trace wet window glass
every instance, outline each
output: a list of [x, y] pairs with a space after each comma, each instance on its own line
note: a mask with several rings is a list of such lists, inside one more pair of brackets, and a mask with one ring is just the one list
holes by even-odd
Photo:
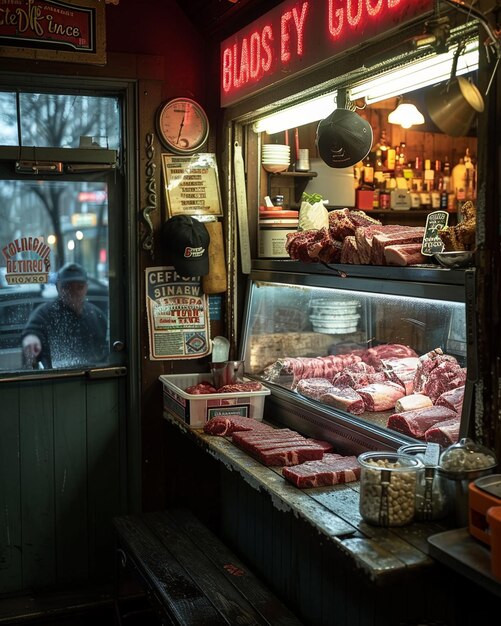
[[121, 105], [119, 97], [20, 91], [13, 92], [6, 89], [0, 92], [0, 146], [33, 147], [33, 157], [22, 154], [37, 163], [36, 148], [86, 149], [85, 163], [90, 166], [72, 176], [65, 176], [65, 165], [53, 175], [44, 175], [44, 168], [28, 167], [26, 171], [16, 170], [11, 151], [4, 150], [0, 164], [0, 375], [10, 371], [75, 368], [83, 369], [106, 365], [114, 360], [110, 350], [109, 279], [109, 196], [117, 197], [112, 190], [113, 182], [97, 158], [97, 167], [92, 166], [92, 149], [119, 150], [121, 145]]
[[71, 368], [105, 364], [109, 355], [108, 226], [108, 190], [104, 182], [73, 182], [57, 180], [19, 180], [0, 180], [0, 238], [2, 251], [0, 265], [0, 370]]

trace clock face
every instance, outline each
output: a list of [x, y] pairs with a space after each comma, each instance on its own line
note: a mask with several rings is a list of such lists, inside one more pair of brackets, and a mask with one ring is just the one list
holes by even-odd
[[165, 103], [159, 108], [157, 116], [157, 128], [161, 142], [166, 148], [175, 153], [182, 154], [190, 154], [200, 149], [206, 141], [209, 131], [209, 127], [207, 115], [201, 106], [193, 100], [188, 98], [175, 98]]

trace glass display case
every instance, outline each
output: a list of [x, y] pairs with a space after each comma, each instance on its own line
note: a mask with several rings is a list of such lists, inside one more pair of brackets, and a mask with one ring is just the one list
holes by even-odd
[[474, 270], [449, 270], [426, 266], [406, 268], [358, 266], [327, 267], [291, 261], [255, 261], [250, 277], [243, 330], [241, 358], [245, 361], [246, 373], [264, 382], [272, 391], [265, 408], [265, 418], [296, 429], [311, 436], [336, 440], [338, 450], [354, 453], [369, 449], [396, 449], [404, 443], [430, 440], [446, 445], [467, 433], [471, 401], [471, 382], [475, 368], [475, 353], [472, 308], [474, 304]]

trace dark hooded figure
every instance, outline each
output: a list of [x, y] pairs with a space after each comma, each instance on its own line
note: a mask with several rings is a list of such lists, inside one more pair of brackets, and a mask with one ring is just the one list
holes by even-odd
[[96, 364], [102, 361], [108, 352], [106, 340], [107, 326], [106, 318], [100, 309], [86, 300], [88, 285], [86, 271], [77, 263], [68, 263], [63, 266], [58, 273], [56, 284], [58, 295], [55, 301], [43, 304], [33, 311], [22, 333], [22, 345], [25, 362], [33, 367], [54, 368], [76, 367]]

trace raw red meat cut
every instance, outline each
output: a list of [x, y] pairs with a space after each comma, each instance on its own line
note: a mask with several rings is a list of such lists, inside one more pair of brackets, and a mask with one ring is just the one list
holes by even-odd
[[286, 467], [282, 470], [282, 475], [290, 482], [300, 488], [327, 486], [355, 481], [359, 479], [360, 475], [360, 466], [356, 457], [352, 456], [344, 457], [337, 454], [324, 454], [323, 458], [318, 461], [308, 461], [296, 466]]
[[405, 266], [421, 264], [426, 262], [426, 257], [421, 253], [422, 242], [417, 243], [399, 244], [386, 246], [384, 249], [384, 259], [386, 265]]
[[452, 419], [457, 418], [456, 412], [446, 407], [440, 406], [434, 406], [425, 408], [397, 413], [393, 414], [388, 418], [387, 427], [393, 430], [418, 439], [424, 439], [426, 431], [437, 423]]
[[274, 430], [272, 427], [260, 421], [255, 420], [251, 418], [240, 416], [241, 415], [235, 416], [226, 415], [224, 416], [217, 416], [206, 422], [203, 429], [205, 433], [220, 436], [226, 436], [236, 432], [253, 431], [257, 430], [266, 432], [269, 430]]
[[427, 384], [434, 369], [447, 362], [450, 366], [445, 368], [448, 370], [457, 371], [460, 367], [455, 357], [449, 355], [445, 355], [439, 347], [421, 356], [419, 360], [414, 379], [414, 391], [418, 393], [424, 393], [430, 395], [424, 391]]
[[371, 260], [371, 264], [376, 265], [385, 265], [384, 249], [390, 245], [416, 243], [421, 243], [424, 235], [424, 227], [408, 227], [407, 229], [394, 233], [381, 233], [375, 234], [372, 240]]
[[356, 415], [363, 413], [365, 409], [365, 405], [361, 396], [353, 389], [349, 387], [339, 387], [333, 385], [329, 391], [320, 397], [320, 402]]
[[437, 443], [445, 448], [452, 444], [457, 443], [459, 439], [460, 423], [460, 418], [458, 417], [452, 419], [440, 422], [428, 429], [425, 433], [425, 442]]
[[374, 236], [379, 233], [388, 233], [401, 231], [406, 229], [406, 227], [398, 225], [388, 225], [375, 224], [364, 227], [357, 228], [355, 232], [355, 237], [359, 256], [361, 264], [371, 264], [372, 246], [372, 241]]
[[405, 389], [400, 385], [389, 381], [385, 383], [376, 383], [357, 389], [357, 393], [362, 397], [367, 411], [376, 412], [388, 410], [394, 408], [396, 402], [405, 395]]
[[332, 382], [324, 378], [307, 378], [299, 381], [296, 387], [297, 392], [304, 396], [315, 400], [319, 400], [320, 396], [332, 387]]
[[252, 455], [266, 466], [287, 466], [300, 464], [306, 461], [319, 460], [323, 457], [324, 453], [322, 446], [311, 446], [291, 445], [291, 448], [282, 448], [263, 451], [256, 450]]
[[344, 238], [341, 250], [340, 262], [344, 264], [360, 264], [360, 258], [358, 253], [356, 240], [355, 236], [351, 235]]
[[217, 389], [217, 393], [225, 393], [248, 392], [254, 392], [263, 390], [262, 384], [256, 381], [248, 381], [246, 382], [239, 382], [225, 385]]
[[217, 393], [216, 387], [207, 382], [201, 382], [190, 386], [185, 389], [185, 393], [192, 395], [197, 395], [213, 393]]
[[441, 394], [436, 401], [434, 405], [441, 406], [445, 406], [455, 411], [461, 415], [464, 398], [465, 386], [457, 387]]

